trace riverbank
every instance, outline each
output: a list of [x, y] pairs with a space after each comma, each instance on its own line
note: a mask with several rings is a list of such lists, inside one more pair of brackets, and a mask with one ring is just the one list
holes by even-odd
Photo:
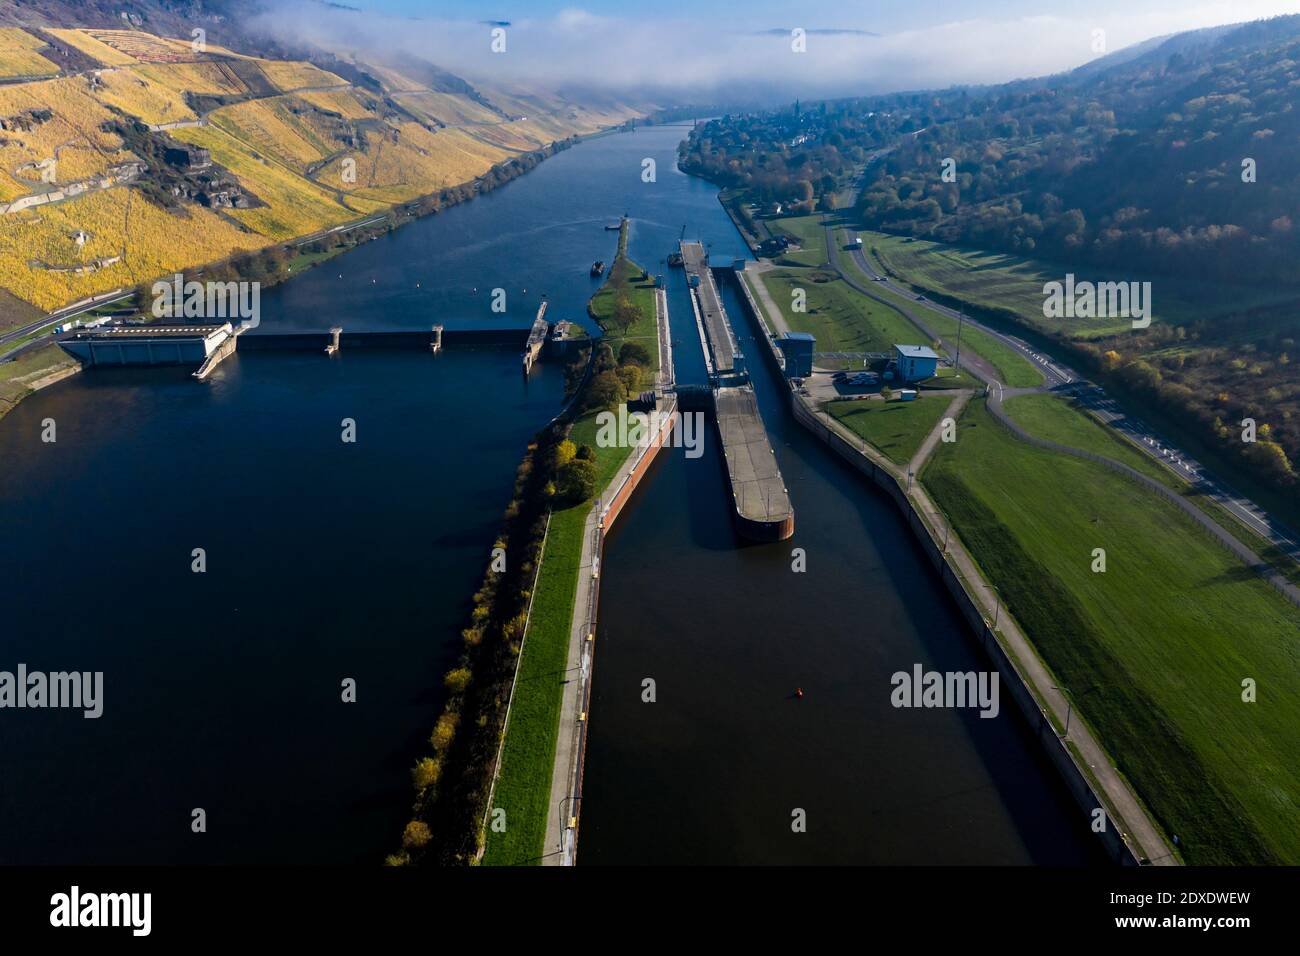
[[0, 421], [20, 402], [34, 393], [80, 372], [81, 364], [57, 345], [50, 344], [40, 348], [32, 350], [11, 361], [0, 364]]

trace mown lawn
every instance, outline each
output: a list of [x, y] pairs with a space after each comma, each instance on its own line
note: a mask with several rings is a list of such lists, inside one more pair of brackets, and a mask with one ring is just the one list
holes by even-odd
[[[1186, 861], [1196, 864], [1300, 863], [1300, 830], [1295, 824], [1300, 794], [1300, 768], [1295, 741], [1300, 738], [1300, 612], [1180, 512], [1153, 492], [1094, 463], [1041, 451], [1016, 440], [975, 400], [966, 408], [956, 444], [940, 445], [921, 477], [1041, 654], [1164, 828], [1179, 836]], [[1241, 701], [1244, 679], [1258, 681], [1258, 704]], [[1106, 550], [1107, 571], [1092, 572], [1095, 547]]]
[[874, 446], [897, 464], [906, 465], [920, 448], [925, 439], [941, 419], [952, 400], [952, 395], [923, 393], [911, 402], [867, 400], [832, 402], [825, 406], [835, 418]]
[[[761, 273], [760, 278], [792, 329], [812, 333], [816, 338], [818, 352], [844, 351], [888, 352], [897, 344], [929, 344], [920, 330], [894, 310], [860, 295], [832, 273], [817, 270], [785, 269], [778, 271]], [[803, 289], [807, 312], [795, 312], [793, 306], [795, 289]]]
[[[1043, 383], [1043, 376], [1029, 361], [994, 337], [963, 323], [960, 341], [962, 350], [969, 350], [990, 362], [1007, 385], [1011, 387], [1035, 387]], [[915, 311], [933, 332], [943, 338], [946, 352], [955, 353], [958, 337], [958, 322], [954, 319], [924, 307], [924, 303], [902, 299], [882, 287], [877, 287], [877, 294], [888, 301]], [[854, 274], [863, 281], [873, 281], [859, 268], [850, 251], [837, 247], [840, 267]]]
[[774, 235], [784, 234], [799, 244], [800, 249], [787, 251], [777, 260], [777, 264], [811, 267], [823, 266], [829, 264], [821, 214], [810, 215], [769, 220], [766, 224]]
[[1037, 437], [1105, 455], [1135, 468], [1183, 495], [1264, 559], [1271, 562], [1294, 583], [1300, 584], [1300, 566], [1252, 529], [1243, 524], [1210, 499], [1194, 491], [1191, 485], [1155, 462], [1127, 441], [1064, 399], [1048, 395], [1025, 395], [1008, 399], [1004, 406], [1011, 417]]
[[1146, 279], [1152, 282], [1153, 320], [1183, 324], [1295, 298], [1284, 290], [1264, 289], [1165, 277], [1142, 276], [1119, 269], [1099, 272], [1048, 261], [873, 232], [862, 232], [865, 247], [875, 250], [890, 269], [910, 283], [986, 308], [1010, 310], [1020, 320], [1036, 328], [1087, 337], [1130, 329], [1130, 320], [1120, 318], [1048, 319], [1043, 316], [1043, 285], [1052, 281], [1063, 282], [1067, 273], [1074, 273], [1077, 281], [1139, 281]]

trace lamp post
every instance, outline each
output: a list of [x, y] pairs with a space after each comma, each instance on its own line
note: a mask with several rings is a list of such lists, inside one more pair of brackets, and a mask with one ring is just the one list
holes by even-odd
[[1000, 594], [999, 589], [995, 586], [990, 584], [986, 584], [987, 587], [995, 593], [995, 618], [993, 626], [996, 631], [1000, 612]]
[[958, 318], [959, 323], [956, 348], [955, 371], [959, 371], [960, 361], [960, 349], [962, 328], [964, 316], [963, 312], [959, 311]]
[[[1072, 714], [1072, 698], [1068, 691], [1064, 688], [1057, 685], [1052, 685], [1053, 689], [1059, 690], [1067, 702], [1067, 716], [1063, 733], [1062, 738], [1068, 737], [1071, 716]], [[1079, 696], [1083, 697], [1095, 690], [1099, 688], [1095, 684]]]

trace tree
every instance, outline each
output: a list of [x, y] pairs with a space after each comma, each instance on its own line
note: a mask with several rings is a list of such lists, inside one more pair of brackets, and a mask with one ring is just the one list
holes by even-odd
[[616, 302], [613, 314], [613, 320], [615, 325], [624, 332], [639, 320], [640, 312], [637, 308], [625, 294], [620, 294]]
[[595, 462], [591, 460], [575, 459], [569, 463], [561, 473], [557, 486], [558, 492], [563, 499], [571, 503], [578, 503], [590, 499], [597, 491], [597, 476]]
[[432, 835], [428, 825], [422, 821], [415, 820], [408, 823], [404, 830], [402, 840], [403, 846], [409, 849], [424, 847], [431, 841]]
[[457, 668], [450, 671], [445, 675], [444, 684], [447, 690], [454, 695], [463, 693], [469, 683], [471, 676], [470, 671], [466, 668]]
[[422, 791], [437, 783], [441, 772], [441, 764], [433, 757], [422, 757], [415, 765], [412, 770], [412, 780], [416, 789]]
[[626, 394], [632, 394], [639, 389], [641, 381], [641, 369], [637, 365], [629, 364], [627, 365], [620, 365], [617, 370], [617, 374], [621, 382]]
[[618, 355], [618, 365], [636, 364], [648, 367], [651, 362], [649, 351], [639, 343], [630, 341], [622, 343]]

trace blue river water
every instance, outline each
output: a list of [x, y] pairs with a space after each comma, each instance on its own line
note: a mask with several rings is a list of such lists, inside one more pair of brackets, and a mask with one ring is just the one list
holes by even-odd
[[[563, 374], [546, 361], [525, 381], [515, 348], [473, 347], [433, 356], [416, 351], [236, 354], [204, 385], [178, 369], [89, 371], [31, 397], [0, 423], [0, 607], [0, 669], [103, 671], [104, 716], [54, 710], [0, 711], [0, 863], [376, 863], [393, 848], [410, 808], [408, 770], [441, 705], [440, 676], [451, 663], [527, 438], [560, 408]], [[1082, 818], [1007, 707], [996, 721], [948, 711], [896, 711], [888, 706], [888, 673], [919, 663], [947, 670], [983, 666], [891, 506], [790, 421], [770, 374], [758, 368], [755, 384], [797, 512], [796, 540], [779, 546], [741, 547], [731, 528], [720, 461], [710, 441], [702, 459], [667, 456], [612, 534], [605, 573], [580, 857], [583, 862], [1089, 862], [1098, 858]], [[662, 264], [682, 232], [710, 242], [715, 263], [746, 253], [710, 186], [675, 170], [675, 148], [687, 130], [664, 126], [598, 138], [561, 153], [501, 189], [369, 243], [262, 294], [263, 330], [527, 326], [545, 295], [550, 319], [584, 320], [593, 259], [613, 259], [616, 235], [603, 227], [629, 214], [631, 257], [667, 276], [680, 379], [705, 380], [681, 273]], [[790, 573], [790, 546], [806, 547], [810, 573]], [[641, 704], [640, 680], [658, 679], [659, 703]], [[790, 811], [805, 808], [809, 832], [791, 835]], [[506, 291], [505, 316], [490, 311], [495, 288]], [[44, 420], [57, 422], [57, 442], [39, 441]], [[341, 441], [343, 419], [355, 420], [357, 441]], [[192, 572], [193, 549], [205, 550], [206, 572]], [[192, 832], [194, 809], [205, 811], [207, 832]], [[655, 182], [642, 181], [643, 159], [655, 160]], [[356, 681], [356, 703], [341, 700], [346, 679]]]

